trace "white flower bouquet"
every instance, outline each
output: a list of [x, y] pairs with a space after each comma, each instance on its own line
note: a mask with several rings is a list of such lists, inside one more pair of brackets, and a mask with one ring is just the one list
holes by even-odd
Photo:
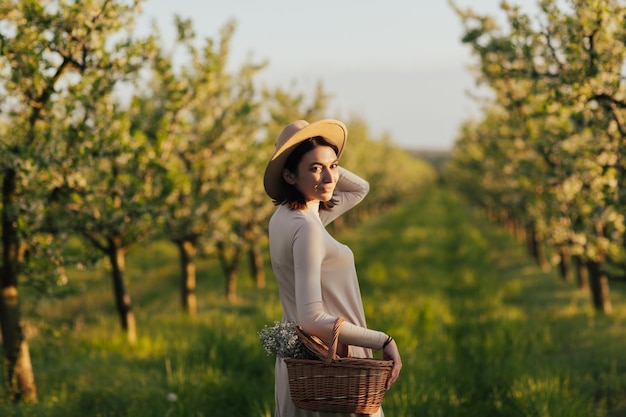
[[303, 359], [317, 359], [313, 354], [302, 342], [298, 337], [294, 329], [296, 323], [290, 322], [276, 321], [273, 326], [265, 326], [259, 333], [260, 343], [268, 355], [275, 355], [282, 358]]

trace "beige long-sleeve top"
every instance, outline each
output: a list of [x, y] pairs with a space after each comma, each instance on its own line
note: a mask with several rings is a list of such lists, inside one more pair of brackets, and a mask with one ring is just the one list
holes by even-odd
[[[353, 254], [349, 247], [336, 241], [324, 227], [360, 202], [369, 191], [369, 184], [355, 174], [340, 167], [335, 197], [338, 203], [329, 211], [318, 211], [319, 204], [311, 204], [302, 210], [291, 210], [285, 206], [279, 206], [269, 221], [270, 252], [272, 267], [278, 283], [283, 311], [283, 320], [296, 322], [307, 332], [326, 340], [330, 339], [334, 322], [339, 315], [347, 320], [340, 327], [339, 344], [350, 345], [350, 357], [372, 357], [371, 348], [380, 349], [387, 337], [385, 333], [367, 328]], [[296, 409], [289, 394], [286, 366], [280, 357], [276, 360], [276, 417], [295, 416], [319, 416], [323, 414]]]

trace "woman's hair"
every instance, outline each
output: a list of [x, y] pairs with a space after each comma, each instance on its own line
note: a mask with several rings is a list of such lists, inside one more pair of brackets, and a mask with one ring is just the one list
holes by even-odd
[[[284, 168], [296, 175], [298, 172], [297, 168], [304, 155], [315, 148], [321, 146], [327, 146], [333, 149], [336, 155], [338, 154], [338, 147], [319, 135], [304, 140], [294, 149], [288, 157], [285, 163]], [[281, 174], [283, 193], [283, 199], [274, 200], [274, 205], [286, 205], [292, 210], [302, 209], [306, 207], [306, 200], [304, 195], [293, 185], [289, 184], [283, 179]], [[336, 204], [336, 200], [332, 199], [325, 202], [320, 202], [319, 210], [330, 210]]]

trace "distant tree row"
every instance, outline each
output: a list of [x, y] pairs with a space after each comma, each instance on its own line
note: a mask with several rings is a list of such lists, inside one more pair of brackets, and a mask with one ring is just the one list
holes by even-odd
[[626, 88], [623, 71], [626, 54], [625, 2], [615, 0], [541, 0], [535, 17], [506, 2], [501, 5], [507, 19], [504, 29], [493, 18], [458, 9], [464, 28], [464, 40], [477, 59], [476, 80], [491, 91], [490, 98], [484, 99], [482, 119], [468, 122], [463, 126], [453, 152], [448, 175], [470, 199], [486, 208], [492, 216], [505, 224], [527, 242], [532, 253], [544, 268], [557, 263], [563, 279], [573, 280], [576, 275], [580, 288], [589, 288], [593, 304], [598, 311], [610, 313], [612, 308], [609, 293], [609, 279], [623, 279], [626, 275], [625, 225], [626, 201]]
[[[267, 220], [274, 208], [262, 188], [262, 173], [282, 126], [296, 119], [316, 120], [325, 117], [329, 97], [320, 85], [310, 101], [301, 92], [259, 88], [255, 78], [265, 65], [246, 62], [233, 72], [227, 68], [235, 22], [224, 24], [218, 39], [196, 39], [191, 22], [175, 16], [177, 39], [172, 43], [158, 38], [156, 28], [150, 36], [136, 38], [131, 29], [143, 1], [93, 1], [7, 0], [0, 3], [0, 178], [2, 182], [0, 208], [0, 321], [7, 387], [15, 401], [37, 401], [36, 385], [20, 316], [18, 284], [42, 289], [66, 283], [65, 267], [106, 259], [110, 267], [114, 298], [120, 321], [132, 344], [137, 336], [131, 298], [124, 277], [127, 250], [146, 239], [170, 239], [180, 253], [181, 304], [191, 317], [197, 313], [195, 259], [198, 253], [215, 255], [224, 271], [228, 300], [235, 300], [238, 269], [243, 257], [247, 255], [258, 286], [264, 285], [262, 250]], [[371, 138], [365, 121], [353, 116], [348, 122], [350, 150], [344, 162], [372, 182], [371, 196], [345, 220], [347, 224], [393, 205], [435, 177], [432, 169], [391, 144], [389, 138]], [[68, 239], [81, 237], [89, 250], [67, 252]]]

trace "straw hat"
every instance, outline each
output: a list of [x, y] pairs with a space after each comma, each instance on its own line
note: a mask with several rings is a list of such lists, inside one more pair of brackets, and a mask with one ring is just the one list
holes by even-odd
[[319, 136], [323, 137], [338, 148], [338, 159], [343, 152], [347, 136], [347, 128], [342, 122], [330, 119], [309, 123], [304, 120], [295, 121], [286, 126], [280, 134], [276, 143], [276, 147], [275, 151], [267, 165], [264, 176], [264, 186], [267, 194], [274, 200], [281, 200], [283, 197], [283, 191], [284, 183], [282, 177], [282, 171], [287, 160], [292, 151], [303, 141], [309, 138]]

